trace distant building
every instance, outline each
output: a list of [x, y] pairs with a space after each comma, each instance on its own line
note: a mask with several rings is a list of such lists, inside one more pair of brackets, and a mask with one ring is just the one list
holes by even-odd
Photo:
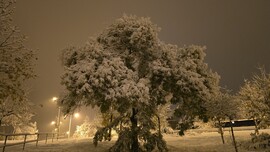
[[[236, 120], [238, 121], [233, 121], [232, 126], [235, 127], [250, 126], [255, 126], [255, 122], [252, 120]], [[223, 127], [227, 128], [225, 127], [230, 127], [231, 126], [230, 122], [224, 122], [224, 123]]]

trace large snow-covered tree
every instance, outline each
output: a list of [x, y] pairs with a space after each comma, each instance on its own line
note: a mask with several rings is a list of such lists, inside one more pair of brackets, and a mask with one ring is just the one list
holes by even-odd
[[159, 28], [151, 22], [149, 18], [141, 18], [134, 16], [127, 16], [125, 15], [107, 28], [96, 38], [92, 38], [83, 47], [68, 47], [63, 52], [63, 63], [65, 72], [62, 78], [62, 83], [67, 89], [66, 95], [62, 99], [60, 103], [66, 113], [72, 112], [81, 105], [87, 105], [98, 106], [102, 113], [108, 113], [113, 110], [119, 113], [107, 126], [97, 131], [93, 141], [96, 144], [104, 139], [104, 135], [111, 127], [116, 129], [119, 124], [124, 125], [120, 131], [118, 139], [110, 151], [151, 151], [156, 148], [160, 151], [167, 151], [166, 143], [158, 132], [158, 129], [152, 119], [158, 115], [158, 107], [169, 102], [176, 104], [177, 116], [186, 115], [192, 117], [196, 115], [202, 116], [205, 111], [202, 103], [210, 98], [211, 94], [216, 93], [219, 78], [218, 75], [210, 70], [204, 60], [205, 55], [203, 47], [191, 45], [180, 48], [178, 46], [164, 43], [158, 37]]
[[[11, 119], [8, 117], [16, 117], [22, 119], [24, 118], [23, 114], [29, 113], [31, 110], [29, 101], [27, 98], [27, 92], [25, 87], [24, 82], [29, 79], [35, 77], [33, 70], [33, 62], [35, 58], [33, 51], [26, 48], [24, 44], [26, 37], [20, 33], [19, 28], [13, 25], [12, 21], [12, 17], [14, 10], [14, 0], [1, 0], [0, 3], [0, 125], [5, 120]], [[9, 123], [5, 125], [10, 125]]]
[[243, 105], [242, 108], [244, 114], [246, 118], [248, 118], [254, 120], [255, 124], [255, 134], [258, 135], [259, 133], [259, 129], [264, 128], [270, 125], [270, 120], [269, 122], [270, 114], [270, 74], [266, 72], [264, 68], [260, 68], [260, 73], [258, 74], [253, 75], [252, 79], [250, 80], [245, 80], [244, 84], [240, 89], [238, 96]]

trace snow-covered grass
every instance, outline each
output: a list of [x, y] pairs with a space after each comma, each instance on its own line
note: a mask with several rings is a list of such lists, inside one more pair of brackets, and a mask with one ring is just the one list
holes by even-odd
[[[220, 136], [217, 132], [202, 132], [199, 130], [195, 130], [193, 131], [189, 131], [185, 136], [181, 137], [176, 134], [163, 135], [167, 143], [168, 147], [171, 152], [178, 152], [182, 151], [189, 152], [234, 152], [234, 150], [229, 130], [225, 131], [225, 144], [222, 144]], [[110, 142], [106, 141], [101, 143], [96, 147], [92, 144], [92, 139], [88, 138], [82, 139], [62, 139], [57, 142], [45, 144], [42, 140], [36, 148], [34, 143], [30, 143], [26, 144], [25, 152], [103, 152], [108, 150], [113, 144], [116, 139]], [[250, 140], [250, 134], [254, 130], [240, 130], [236, 129], [235, 134], [236, 139], [239, 144], [246, 142]], [[5, 152], [17, 152], [22, 151], [22, 145], [11, 147], [7, 147]], [[243, 146], [239, 146], [239, 152], [251, 152], [241, 147]], [[260, 131], [270, 133], [269, 129], [265, 130]]]

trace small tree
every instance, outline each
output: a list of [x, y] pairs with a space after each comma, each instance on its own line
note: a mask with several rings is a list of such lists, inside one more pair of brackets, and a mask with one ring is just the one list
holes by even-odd
[[242, 109], [244, 113], [245, 117], [254, 120], [255, 124], [255, 134], [258, 135], [259, 133], [259, 129], [267, 127], [270, 123], [269, 119], [270, 117], [270, 74], [267, 74], [263, 68], [260, 68], [260, 74], [256, 75], [253, 76], [251, 80], [245, 80], [244, 84], [241, 88], [238, 94], [238, 98], [242, 103], [243, 104]]
[[219, 129], [219, 131], [218, 131], [221, 135], [222, 142], [223, 144], [225, 143], [224, 138], [223, 126], [222, 121], [229, 120], [231, 121], [233, 119], [238, 115], [239, 107], [239, 103], [227, 92], [229, 91], [221, 91], [216, 94], [216, 95], [212, 97], [212, 99], [207, 102], [206, 103], [205, 105], [207, 110], [207, 114], [209, 117], [211, 119], [216, 122]]
[[154, 121], [157, 127], [155, 128], [158, 128], [158, 131], [160, 135], [164, 132], [167, 133], [169, 133], [172, 129], [173, 128], [169, 127], [169, 124], [167, 119], [172, 116], [172, 111], [170, 107], [171, 105], [170, 103], [166, 103], [168, 104], [158, 106], [157, 108], [157, 112], [158, 111], [156, 116], [153, 121]]
[[[30, 112], [31, 114], [31, 105], [27, 98], [27, 94], [26, 90], [24, 86], [24, 82], [29, 79], [35, 77], [33, 70], [33, 65], [34, 55], [33, 51], [26, 48], [24, 44], [26, 37], [22, 35], [17, 27], [12, 25], [12, 18], [14, 10], [13, 6], [15, 2], [14, 0], [1, 0], [0, 3], [0, 127], [2, 122], [6, 120], [11, 119], [11, 117], [16, 117], [19, 119], [23, 118], [23, 115]], [[5, 125], [10, 125], [9, 123]]]
[[180, 48], [174, 45], [166, 44], [158, 39], [158, 34], [159, 28], [155, 25], [147, 18], [140, 18], [133, 16], [123, 16], [101, 33], [96, 39], [92, 39], [81, 48], [71, 47], [64, 50], [63, 57], [63, 64], [65, 69], [65, 73], [61, 79], [67, 90], [67, 95], [60, 101], [66, 113], [74, 111], [78, 107], [84, 105], [99, 106], [101, 113], [110, 113], [111, 109], [119, 114], [105, 127], [97, 131], [93, 141], [96, 146], [99, 141], [104, 140], [107, 132], [112, 128], [117, 128], [121, 123], [123, 127], [119, 133], [118, 139], [110, 151], [151, 151], [156, 148], [160, 151], [167, 151], [166, 143], [158, 131], [158, 129], [152, 119], [158, 115], [158, 107], [171, 102], [178, 105], [178, 112], [184, 110], [183, 114], [189, 114], [193, 116], [201, 115], [206, 109], [201, 105], [209, 98], [211, 93], [217, 88], [219, 78], [217, 74], [212, 72], [204, 62], [204, 47], [196, 46], [192, 46]]

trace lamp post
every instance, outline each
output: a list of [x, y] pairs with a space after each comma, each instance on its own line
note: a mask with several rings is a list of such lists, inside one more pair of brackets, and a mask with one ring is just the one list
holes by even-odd
[[[60, 130], [60, 120], [61, 112], [61, 108], [62, 107], [58, 106], [58, 113], [57, 120], [58, 118], [57, 123], [57, 141], [59, 136]], [[57, 97], [53, 97], [52, 100], [53, 102], [57, 102], [58, 98]]]
[[[72, 116], [74, 115], [70, 115], [69, 118], [70, 116], [69, 121], [69, 125], [68, 138], [70, 138], [71, 132]], [[74, 116], [76, 118], [80, 117], [79, 116], [79, 113], [75, 113]]]
[[54, 127], [52, 131], [52, 133], [58, 132], [57, 131], [57, 125], [56, 121], [53, 121], [50, 123], [52, 127], [53, 125]]

